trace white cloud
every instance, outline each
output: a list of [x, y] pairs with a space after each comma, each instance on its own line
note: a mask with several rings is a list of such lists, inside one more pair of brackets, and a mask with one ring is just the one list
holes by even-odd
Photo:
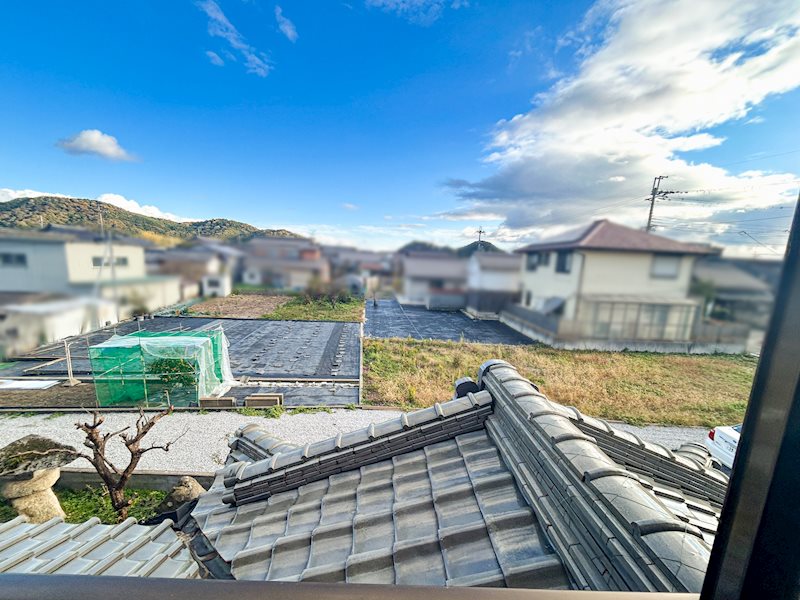
[[380, 8], [387, 12], [391, 12], [415, 24], [425, 26], [430, 25], [440, 18], [445, 8], [457, 9], [469, 6], [468, 1], [464, 0], [366, 0], [366, 6]]
[[57, 145], [70, 154], [91, 154], [112, 160], [121, 161], [131, 161], [136, 159], [123, 148], [115, 137], [96, 129], [87, 129], [82, 131], [70, 138], [60, 140]]
[[67, 198], [71, 197], [63, 194], [42, 192], [29, 189], [16, 190], [8, 188], [0, 188], [0, 203], [9, 201], [20, 198], [50, 196]]
[[178, 222], [185, 222], [197, 220], [179, 216], [169, 212], [165, 212], [153, 205], [143, 205], [132, 199], [129, 199], [119, 194], [109, 193], [105, 193], [98, 196], [95, 200], [113, 205], [131, 212], [148, 216], [165, 219]]
[[[197, 220], [179, 216], [172, 213], [166, 212], [153, 205], [143, 205], [136, 201], [125, 197], [119, 194], [109, 193], [105, 193], [98, 196], [95, 200], [116, 206], [133, 213], [154, 217], [166, 219], [178, 222], [185, 222]], [[76, 196], [72, 196], [59, 193], [43, 192], [29, 189], [22, 189], [18, 190], [7, 188], [0, 188], [0, 203], [5, 202], [19, 198], [31, 198], [45, 196], [67, 198], [76, 198]]]
[[215, 52], [209, 50], [205, 52], [205, 53], [209, 60], [212, 65], [219, 66], [224, 66], [224, 62], [222, 58]]
[[202, 0], [196, 4], [209, 17], [208, 30], [209, 35], [226, 40], [232, 49], [238, 52], [244, 60], [246, 71], [261, 77], [266, 77], [272, 69], [267, 55], [249, 44], [234, 26], [227, 18], [215, 0]]
[[[531, 111], [498, 123], [485, 161], [498, 169], [493, 175], [478, 181], [452, 180], [450, 184], [465, 205], [451, 214], [467, 211], [505, 214], [501, 234], [522, 241], [554, 227], [585, 222], [593, 218], [610, 217], [633, 226], [644, 226], [648, 206], [644, 201], [655, 175], [669, 175], [662, 190], [713, 190], [702, 194], [675, 196], [657, 206], [656, 216], [666, 220], [709, 221], [735, 211], [763, 209], [793, 200], [799, 179], [795, 174], [752, 171], [738, 173], [703, 162], [693, 162], [681, 154], [713, 147], [726, 142], [710, 128], [743, 119], [769, 96], [785, 93], [800, 86], [800, 5], [794, 0], [725, 2], [600, 0], [589, 12], [580, 28], [564, 37], [563, 45], [574, 45], [580, 62], [576, 73], [536, 96]], [[706, 239], [719, 239], [713, 231], [704, 233]]]
[[283, 15], [281, 7], [277, 5], [275, 7], [275, 15], [280, 31], [293, 43], [297, 40], [298, 36], [295, 26], [292, 21]]
[[351, 203], [344, 203], [343, 202], [342, 207], [343, 208], [350, 211], [354, 211], [359, 209], [359, 206], [355, 204]]

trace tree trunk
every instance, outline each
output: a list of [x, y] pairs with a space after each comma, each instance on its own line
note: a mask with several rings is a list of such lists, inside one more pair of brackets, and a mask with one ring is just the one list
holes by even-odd
[[116, 488], [109, 489], [111, 502], [113, 508], [118, 513], [119, 521], [120, 522], [124, 521], [128, 516], [128, 511], [129, 503], [124, 495], [124, 489]]

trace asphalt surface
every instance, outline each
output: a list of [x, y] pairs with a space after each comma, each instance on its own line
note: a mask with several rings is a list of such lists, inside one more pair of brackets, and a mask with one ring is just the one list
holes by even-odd
[[485, 321], [473, 320], [460, 312], [429, 311], [423, 307], [403, 305], [394, 300], [378, 300], [376, 308], [370, 299], [366, 304], [366, 322], [364, 330], [365, 336], [376, 338], [404, 338], [446, 340], [504, 344], [532, 344], [531, 340], [498, 321]]

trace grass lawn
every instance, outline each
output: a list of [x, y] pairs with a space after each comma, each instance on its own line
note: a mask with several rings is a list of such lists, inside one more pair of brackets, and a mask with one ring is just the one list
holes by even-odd
[[328, 300], [308, 301], [301, 297], [295, 297], [263, 316], [262, 318], [272, 320], [296, 320], [313, 321], [317, 320], [328, 321], [359, 322], [363, 321], [364, 311], [364, 300], [359, 298], [344, 302], [337, 302], [335, 306]]
[[[104, 488], [87, 487], [80, 491], [56, 488], [55, 492], [66, 515], [66, 521], [70, 523], [79, 523], [96, 516], [104, 523], [114, 524], [118, 522], [117, 516], [111, 505], [107, 494]], [[146, 519], [156, 515], [155, 510], [168, 494], [162, 491], [130, 489], [126, 491], [126, 496], [132, 499], [133, 504], [129, 509], [129, 516], [139, 520]], [[0, 522], [9, 521], [17, 516], [16, 512], [6, 500], [0, 498]]]
[[540, 346], [519, 346], [397, 339], [364, 339], [364, 394], [367, 403], [395, 405], [405, 408], [423, 407], [452, 398], [454, 380], [464, 376], [476, 377], [479, 365], [490, 358], [504, 359], [518, 368], [521, 374], [537, 384], [548, 397], [562, 404], [575, 406], [588, 415], [635, 424], [647, 423], [689, 426], [711, 426], [741, 422], [747, 403], [757, 360], [746, 356], [624, 353], [562, 351]]

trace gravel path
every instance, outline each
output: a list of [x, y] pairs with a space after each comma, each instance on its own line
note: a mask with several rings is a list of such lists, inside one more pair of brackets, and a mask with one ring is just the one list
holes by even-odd
[[650, 425], [646, 426], [637, 426], [621, 423], [611, 423], [616, 428], [636, 434], [642, 439], [649, 442], [663, 445], [670, 449], [674, 449], [686, 442], [704, 443], [703, 442], [708, 432], [708, 428], [698, 427], [683, 427]]
[[[221, 467], [228, 453], [227, 436], [243, 424], [257, 423], [285, 441], [297, 444], [309, 443], [368, 426], [371, 422], [380, 422], [399, 416], [401, 412], [377, 410], [334, 410], [330, 412], [290, 415], [286, 414], [277, 419], [251, 417], [229, 412], [215, 412], [206, 414], [188, 413], [175, 413], [162, 419], [145, 438], [145, 445], [167, 442], [181, 436], [168, 453], [156, 450], [146, 453], [139, 465], [139, 469], [175, 472], [212, 472]], [[36, 434], [76, 446], [83, 451], [83, 436], [75, 427], [76, 421], [91, 419], [86, 415], [75, 413], [61, 416], [44, 415], [9, 417], [0, 415], [0, 448], [25, 435]], [[106, 413], [106, 420], [102, 427], [104, 431], [114, 431], [135, 423], [136, 413]], [[119, 440], [109, 444], [109, 458], [117, 464], [127, 464], [128, 452]], [[83, 468], [91, 468], [87, 461], [79, 460], [69, 466]]]
[[[138, 468], [145, 470], [160, 470], [172, 472], [213, 472], [223, 464], [228, 452], [227, 437], [243, 424], [257, 423], [283, 440], [297, 444], [309, 443], [368, 426], [371, 422], [379, 422], [400, 416], [400, 411], [356, 410], [334, 410], [330, 413], [286, 414], [277, 419], [250, 417], [231, 412], [195, 413], [176, 413], [161, 420], [144, 441], [149, 444], [162, 443], [181, 437], [167, 453], [155, 450], [146, 454]], [[74, 427], [75, 422], [87, 416], [75, 413], [61, 416], [44, 415], [9, 417], [0, 415], [0, 448], [27, 434], [37, 434], [82, 448], [83, 435]], [[647, 441], [661, 444], [673, 449], [685, 442], [703, 442], [708, 429], [695, 427], [637, 426], [614, 422], [616, 428], [634, 433]], [[112, 413], [107, 415], [103, 430], [112, 431], [135, 423], [136, 413]], [[119, 464], [126, 462], [128, 454], [121, 442], [117, 440], [109, 446], [111, 460]], [[86, 461], [81, 460], [70, 465], [76, 467], [90, 467]]]

